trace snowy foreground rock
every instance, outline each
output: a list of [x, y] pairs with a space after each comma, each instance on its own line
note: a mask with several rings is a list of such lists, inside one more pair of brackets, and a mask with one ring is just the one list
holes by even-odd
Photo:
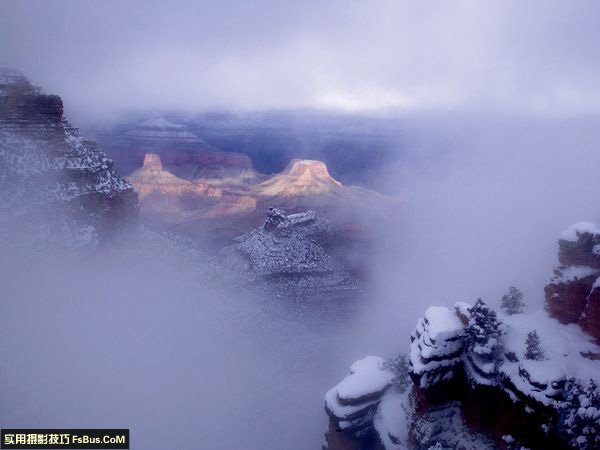
[[325, 405], [326, 411], [330, 417], [332, 426], [336, 429], [343, 430], [353, 435], [372, 440], [372, 429], [373, 417], [384, 394], [391, 385], [394, 374], [383, 367], [384, 361], [381, 357], [369, 356], [354, 363], [350, 369], [350, 373], [344, 380], [327, 392], [325, 399]]
[[[324, 447], [330, 450], [349, 449], [419, 449], [442, 448], [480, 449], [507, 448], [600, 449], [600, 348], [587, 331], [591, 329], [576, 313], [568, 320], [553, 303], [562, 301], [575, 303], [574, 295], [579, 295], [580, 314], [595, 307], [593, 295], [600, 265], [596, 265], [594, 249], [600, 239], [600, 232], [588, 224], [579, 224], [561, 235], [559, 260], [561, 265], [546, 287], [548, 313], [542, 310], [532, 314], [498, 315], [480, 300], [472, 305], [461, 302], [449, 308], [439, 306], [429, 307], [412, 333], [407, 367], [411, 383], [406, 387], [393, 383], [384, 360], [373, 356], [355, 363], [351, 368], [350, 375], [325, 394], [325, 409], [330, 419]], [[541, 345], [535, 352], [531, 345]]]

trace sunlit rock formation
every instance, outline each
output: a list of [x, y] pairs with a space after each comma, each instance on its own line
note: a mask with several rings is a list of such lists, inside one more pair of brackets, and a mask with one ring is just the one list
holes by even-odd
[[[126, 220], [137, 216], [137, 197], [131, 185], [117, 174], [113, 168], [113, 163], [98, 147], [95, 142], [81, 137], [78, 132], [63, 116], [63, 105], [60, 96], [44, 94], [21, 74], [13, 70], [1, 69], [0, 75], [0, 207], [6, 214], [17, 214], [26, 226], [33, 226], [41, 221], [48, 227], [96, 241]], [[63, 236], [64, 243], [69, 241], [68, 236]]]
[[334, 192], [342, 188], [342, 184], [330, 175], [326, 165], [323, 162], [315, 160], [302, 160], [294, 159], [288, 165], [282, 173], [278, 174], [256, 186], [255, 190], [259, 195], [284, 197], [304, 195], [321, 195]]
[[187, 194], [196, 194], [212, 198], [217, 198], [221, 196], [222, 191], [218, 188], [212, 187], [204, 183], [193, 183], [187, 180], [179, 178], [163, 168], [160, 156], [156, 154], [146, 154], [144, 160], [143, 166], [132, 174], [126, 177], [132, 184], [140, 196], [140, 200], [144, 200], [148, 196], [154, 193], [160, 194], [177, 196]]
[[197, 181], [192, 182], [178, 177], [163, 168], [161, 157], [157, 154], [146, 154], [143, 166], [127, 177], [139, 195], [143, 214], [150, 214], [177, 222], [192, 218], [214, 218], [251, 212], [256, 208], [256, 203], [253, 198], [240, 194], [228, 192], [222, 188], [205, 182]]

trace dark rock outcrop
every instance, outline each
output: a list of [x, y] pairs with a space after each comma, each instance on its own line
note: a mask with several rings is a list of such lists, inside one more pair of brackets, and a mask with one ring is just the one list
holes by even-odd
[[63, 105], [60, 96], [44, 94], [21, 74], [13, 70], [1, 69], [0, 74], [0, 187], [0, 210], [7, 216], [33, 227], [35, 223], [44, 228], [69, 229], [77, 235], [95, 236], [96, 240], [109, 234], [128, 220], [138, 215], [137, 196], [130, 184], [119, 176], [113, 168], [113, 162], [100, 150], [95, 142], [81, 137], [78, 132], [63, 116]]
[[356, 282], [344, 266], [327, 252], [324, 246], [332, 230], [329, 222], [311, 211], [287, 215], [281, 210], [271, 207], [264, 225], [235, 239], [236, 243], [223, 249], [219, 256], [221, 263], [230, 268], [237, 282], [246, 285], [252, 285], [263, 288], [277, 295], [306, 298], [346, 296], [357, 289]]

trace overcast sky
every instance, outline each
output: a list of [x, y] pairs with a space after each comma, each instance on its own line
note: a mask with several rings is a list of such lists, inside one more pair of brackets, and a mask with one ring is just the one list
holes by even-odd
[[212, 107], [249, 109], [303, 107], [338, 108], [354, 111], [378, 109], [402, 111], [479, 110], [563, 116], [600, 112], [600, 1], [457, 1], [282, 1], [278, 0], [200, 1], [53, 1], [1, 0], [0, 5], [0, 65], [18, 68], [48, 91], [61, 93], [72, 109], [92, 113], [109, 113], [126, 109], [169, 108], [192, 110]]

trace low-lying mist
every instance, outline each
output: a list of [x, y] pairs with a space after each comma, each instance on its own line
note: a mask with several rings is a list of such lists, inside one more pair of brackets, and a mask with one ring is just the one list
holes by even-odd
[[574, 221], [597, 219], [593, 194], [600, 186], [597, 170], [600, 157], [596, 144], [599, 135], [592, 120], [554, 121], [449, 118], [406, 120], [405, 147], [380, 180], [404, 198], [397, 211], [399, 226], [377, 228], [377, 259], [369, 262], [375, 275], [360, 304], [347, 308], [297, 308], [283, 298], [265, 299], [240, 289], [215, 284], [210, 263], [194, 264], [176, 250], [166, 251], [153, 240], [132, 233], [91, 255], [76, 256], [53, 252], [0, 252], [0, 383], [2, 390], [0, 421], [4, 427], [131, 428], [132, 449], [243, 449], [320, 448], [327, 421], [323, 409], [323, 394], [343, 376], [351, 362], [368, 354], [387, 356], [408, 350], [408, 336], [427, 306], [474, 300], [480, 296], [494, 307], [511, 284], [523, 290], [529, 311], [542, 307], [544, 281], [555, 261], [557, 233]]
[[343, 374], [348, 363], [357, 357], [356, 349], [348, 345], [355, 332], [347, 323], [355, 314], [347, 309], [315, 308], [315, 312], [286, 303], [286, 298], [266, 299], [237, 288], [228, 288], [211, 281], [214, 268], [206, 260], [194, 261], [184, 249], [173, 247], [150, 232], [136, 229], [94, 253], [75, 254], [56, 251], [1, 252], [0, 271], [2, 298], [0, 305], [0, 383], [3, 387], [0, 420], [4, 427], [77, 428], [131, 428], [131, 448], [152, 449], [318, 448], [326, 426], [322, 401], [324, 390]]
[[598, 172], [600, 157], [597, 118], [559, 120], [519, 117], [445, 118], [430, 120], [411, 120], [406, 122], [404, 154], [411, 155], [391, 166], [384, 180], [404, 198], [404, 206], [399, 210], [401, 227], [390, 229], [381, 234], [375, 297], [380, 304], [376, 309], [373, 330], [381, 329], [384, 335], [395, 324], [402, 341], [391, 343], [403, 352], [407, 347], [406, 340], [416, 320], [428, 305], [451, 305], [458, 301], [474, 302], [479, 297], [495, 308], [512, 284], [524, 292], [528, 312], [544, 307], [543, 286], [556, 261], [558, 235], [573, 222], [597, 221], [599, 210], [594, 200], [600, 186]]

